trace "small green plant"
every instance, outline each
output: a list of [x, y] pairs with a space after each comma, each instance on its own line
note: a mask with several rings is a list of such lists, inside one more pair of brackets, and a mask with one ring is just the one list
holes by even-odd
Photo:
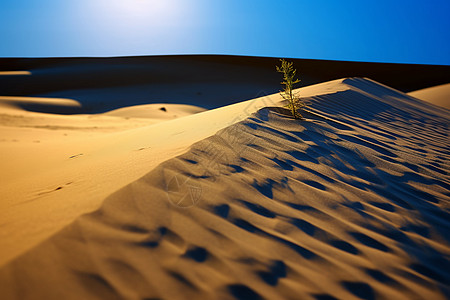
[[281, 63], [281, 66], [276, 66], [277, 72], [283, 73], [283, 80], [280, 84], [284, 85], [284, 90], [279, 92], [283, 98], [283, 99], [288, 101], [287, 107], [291, 111], [292, 115], [295, 119], [301, 119], [304, 117], [300, 114], [299, 110], [306, 106], [306, 105], [300, 98], [297, 94], [293, 92], [294, 85], [295, 85], [301, 81], [299, 79], [295, 79], [296, 73], [296, 69], [293, 68], [293, 62], [289, 62], [283, 59], [280, 59]]

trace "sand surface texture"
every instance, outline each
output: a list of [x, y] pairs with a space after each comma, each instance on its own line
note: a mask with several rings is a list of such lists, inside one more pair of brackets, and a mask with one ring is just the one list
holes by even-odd
[[[187, 152], [165, 161], [148, 173], [107, 197], [95, 212], [83, 215], [57, 233], [0, 268], [0, 290], [4, 299], [325, 299], [444, 299], [450, 295], [450, 175], [449, 112], [367, 79], [349, 78], [315, 86], [316, 93], [302, 94], [311, 104], [303, 121], [291, 119], [284, 108], [265, 107], [193, 144]], [[201, 117], [210, 111], [166, 122], [179, 122], [183, 119]], [[190, 130], [199, 130], [200, 122]], [[134, 130], [151, 131], [146, 127]]]
[[[120, 188], [141, 177], [160, 163], [184, 152], [195, 142], [212, 135], [222, 128], [246, 118], [260, 108], [279, 101], [278, 94], [254, 99], [208, 111], [197, 106], [174, 104], [153, 104], [128, 107], [115, 110], [102, 114], [80, 115], [59, 115], [26, 111], [5, 101], [0, 108], [0, 199], [0, 217], [2, 229], [0, 233], [0, 265], [35, 245], [75, 219], [79, 215], [97, 209], [105, 197]], [[33, 98], [36, 103], [42, 98]], [[308, 88], [313, 94], [315, 89]], [[161, 106], [167, 110], [162, 112]]]
[[423, 89], [408, 93], [408, 95], [415, 97], [428, 102], [445, 108], [450, 109], [450, 83], [446, 84], [440, 85]]

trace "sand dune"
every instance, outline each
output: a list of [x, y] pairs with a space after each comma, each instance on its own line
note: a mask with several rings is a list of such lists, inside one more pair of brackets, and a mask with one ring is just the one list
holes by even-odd
[[[278, 95], [263, 97], [217, 109], [193, 114], [204, 109], [187, 105], [164, 104], [165, 111], [161, 111], [161, 104], [131, 107], [96, 115], [72, 115], [68, 116], [30, 112], [13, 108], [0, 108], [0, 199], [0, 217], [2, 229], [0, 233], [0, 265], [32, 247], [75, 219], [79, 215], [96, 209], [105, 197], [121, 187], [139, 178], [163, 161], [185, 152], [193, 143], [212, 135], [220, 129], [246, 118], [258, 109], [274, 103], [279, 100]], [[180, 114], [180, 118], [172, 119], [173, 113]], [[314, 93], [314, 87], [308, 89]]]
[[161, 143], [160, 131], [176, 134], [175, 128], [189, 132], [163, 146], [185, 146], [196, 141], [185, 153], [165, 161], [149, 172], [106, 198], [95, 212], [80, 217], [56, 234], [0, 268], [0, 290], [6, 299], [102, 298], [157, 299], [443, 299], [449, 296], [450, 262], [450, 178], [449, 111], [431, 105], [368, 79], [348, 78], [299, 90], [311, 104], [304, 121], [292, 120], [283, 108], [269, 107], [268, 102], [278, 103], [279, 98], [261, 98], [250, 105], [245, 102], [146, 127], [114, 133], [113, 137], [95, 139], [116, 158], [148, 143], [136, 142], [146, 137]]
[[0, 106], [7, 107], [17, 108], [19, 109], [23, 107], [41, 107], [47, 110], [51, 107], [57, 107], [61, 109], [67, 108], [78, 109], [81, 107], [80, 103], [73, 99], [46, 97], [31, 97], [9, 96], [0, 96]]
[[408, 95], [426, 101], [435, 105], [450, 109], [450, 83], [446, 84], [427, 88], [408, 93]]
[[[171, 55], [166, 56], [98, 58], [52, 58], [30, 59], [0, 58], [0, 70], [6, 71], [15, 70], [28, 70], [32, 76], [2, 76], [0, 82], [0, 95], [49, 97], [74, 99], [81, 104], [82, 108], [58, 110], [55, 106], [51, 111], [46, 108], [31, 106], [27, 110], [69, 114], [78, 113], [100, 113], [124, 107], [153, 103], [165, 103], [188, 104], [209, 109], [216, 108], [279, 92], [279, 75], [275, 71], [275, 65], [279, 64], [279, 58], [220, 55]], [[395, 88], [404, 92], [408, 92], [450, 82], [450, 66], [444, 66], [334, 61], [302, 59], [292, 59], [300, 74], [302, 87], [350, 76], [355, 77], [367, 77]]]
[[206, 109], [199, 107], [191, 105], [175, 104], [159, 104], [155, 104], [137, 105], [138, 106], [126, 107], [117, 109], [104, 113], [106, 115], [122, 117], [127, 118], [136, 118], [159, 119], [172, 119], [182, 117], [189, 115], [194, 114], [201, 112], [206, 111]]
[[0, 71], [0, 76], [14, 76], [27, 75], [31, 75], [31, 72], [29, 71]]

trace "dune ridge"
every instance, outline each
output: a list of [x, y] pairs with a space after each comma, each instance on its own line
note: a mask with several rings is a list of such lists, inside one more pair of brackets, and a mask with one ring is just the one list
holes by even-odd
[[0, 71], [0, 76], [10, 76], [31, 75], [31, 72], [29, 71]]
[[144, 176], [106, 198], [97, 211], [82, 216], [50, 238], [0, 269], [0, 289], [6, 299], [74, 298], [181, 299], [422, 299], [444, 299], [450, 296], [450, 178], [449, 111], [432, 106], [368, 79], [350, 78], [334, 82], [335, 90], [327, 94], [309, 96], [305, 99], [311, 103], [304, 121], [292, 120], [282, 108], [263, 108], [248, 118], [221, 130], [212, 136], [193, 144], [188, 152], [164, 162]]
[[[201, 108], [176, 104], [151, 104], [127, 107], [101, 114], [79, 115], [62, 115], [26, 111], [19, 106], [0, 107], [0, 155], [2, 159], [0, 163], [0, 218], [3, 222], [0, 234], [0, 266], [46, 239], [80, 215], [97, 209], [104, 198], [116, 190], [130, 183], [144, 175], [160, 163], [183, 153], [195, 142], [211, 136], [219, 130], [244, 119], [262, 107], [278, 105], [281, 98], [278, 94], [267, 95], [263, 94], [257, 98], [216, 109], [197, 113]], [[348, 86], [341, 84], [342, 79], [301, 88], [297, 90], [303, 97], [324, 95], [346, 90]], [[177, 113], [179, 118], [171, 119]], [[163, 106], [167, 111], [160, 111]]]

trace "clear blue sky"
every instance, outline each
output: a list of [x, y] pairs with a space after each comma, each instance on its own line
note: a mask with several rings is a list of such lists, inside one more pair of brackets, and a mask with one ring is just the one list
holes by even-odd
[[375, 0], [371, 1], [355, 0], [346, 1], [298, 0], [96, 0], [0, 0], [0, 57], [104, 56], [175, 54], [229, 54], [361, 61], [438, 64], [450, 65], [450, 0]]

